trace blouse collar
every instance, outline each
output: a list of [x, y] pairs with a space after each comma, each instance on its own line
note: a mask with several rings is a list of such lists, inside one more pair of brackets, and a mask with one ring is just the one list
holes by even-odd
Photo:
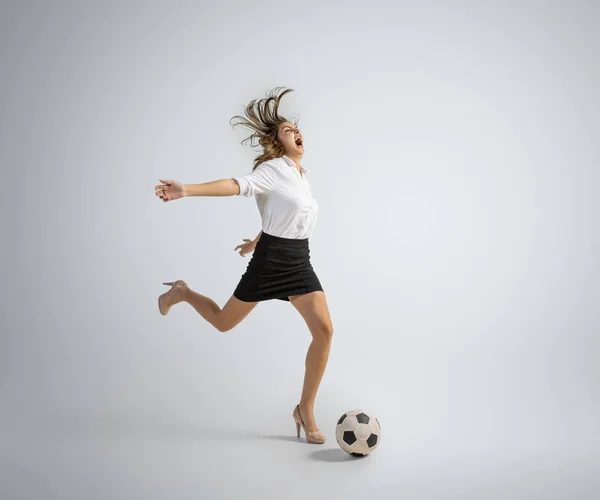
[[[284, 155], [283, 158], [284, 160], [287, 164], [288, 165], [292, 167], [296, 167], [296, 163], [291, 159]], [[300, 166], [302, 174], [303, 173], [310, 172], [310, 170]]]

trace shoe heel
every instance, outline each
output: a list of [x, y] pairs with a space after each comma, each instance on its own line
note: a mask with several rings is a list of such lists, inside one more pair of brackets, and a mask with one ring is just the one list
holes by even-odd
[[158, 307], [160, 312], [164, 317], [168, 313], [173, 304], [167, 305], [166, 303], [166, 299], [173, 290], [177, 288], [180, 292], [186, 284], [183, 280], [177, 280], [172, 282], [163, 282], [164, 285], [171, 286], [171, 290], [170, 290], [159, 296], [158, 301]]
[[293, 412], [293, 416], [296, 423], [297, 437], [300, 437], [300, 428], [303, 428], [304, 430], [307, 442], [311, 443], [320, 444], [324, 444], [326, 440], [324, 435], [319, 436], [307, 431], [304, 425], [299, 409], [299, 405], [297, 405]]

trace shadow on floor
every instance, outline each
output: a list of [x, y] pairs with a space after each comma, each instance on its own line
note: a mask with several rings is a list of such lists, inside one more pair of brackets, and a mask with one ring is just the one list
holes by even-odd
[[330, 449], [318, 450], [310, 453], [309, 458], [313, 460], [333, 463], [340, 462], [347, 462], [357, 460], [359, 460], [363, 457], [354, 457], [350, 455], [341, 449], [336, 448], [334, 449]]
[[299, 438], [293, 433], [286, 435], [273, 435], [251, 430], [228, 429], [215, 427], [209, 428], [205, 426], [191, 422], [171, 420], [167, 418], [162, 419], [156, 416], [146, 415], [142, 418], [136, 418], [129, 415], [116, 415], [99, 415], [89, 418], [69, 416], [46, 418], [43, 432], [51, 435], [72, 436], [85, 436], [112, 439], [136, 440], [159, 439], [180, 440], [188, 443], [195, 440], [200, 441], [272, 440], [306, 444], [304, 436]]

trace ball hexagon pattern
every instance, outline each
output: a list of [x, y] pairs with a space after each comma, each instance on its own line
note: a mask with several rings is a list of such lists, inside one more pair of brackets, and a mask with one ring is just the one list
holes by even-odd
[[355, 456], [365, 456], [372, 452], [379, 444], [381, 439], [381, 428], [378, 420], [372, 413], [366, 410], [361, 409], [349, 411], [343, 414], [338, 421], [336, 427], [336, 439], [340, 447], [349, 454]]

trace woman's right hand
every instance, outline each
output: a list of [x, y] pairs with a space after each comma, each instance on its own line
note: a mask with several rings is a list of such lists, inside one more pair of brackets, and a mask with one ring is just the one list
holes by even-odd
[[235, 251], [240, 250], [239, 252], [240, 256], [244, 257], [245, 255], [254, 251], [256, 245], [255, 244], [253, 240], [248, 239], [244, 239], [244, 243], [237, 246], [234, 250]]
[[165, 202], [181, 198], [185, 196], [185, 185], [175, 180], [168, 180], [158, 179], [163, 184], [155, 186], [155, 194]]

